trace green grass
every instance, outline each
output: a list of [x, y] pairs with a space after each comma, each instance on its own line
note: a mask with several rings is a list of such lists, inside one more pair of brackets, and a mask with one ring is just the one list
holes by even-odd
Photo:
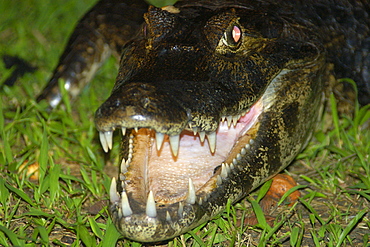
[[[91, 85], [84, 89], [79, 99], [72, 102], [64, 96], [64, 106], [48, 112], [45, 105], [35, 103], [34, 98], [47, 81], [78, 18], [92, 5], [94, 1], [75, 1], [71, 0], [39, 1], [0, 1], [0, 55], [18, 55], [39, 68], [35, 73], [26, 75], [17, 81], [14, 87], [2, 87], [0, 105], [0, 169], [0, 246], [116, 246], [141, 246], [141, 244], [121, 239], [108, 216], [106, 205], [111, 176], [116, 176], [118, 149], [118, 134], [112, 152], [105, 154], [100, 146], [93, 122], [94, 111], [109, 94], [117, 72], [114, 59], [110, 59], [98, 73]], [[298, 180], [303, 197], [291, 208], [283, 206], [270, 213], [276, 217], [274, 227], [269, 226], [257, 203], [264, 191], [260, 190], [234, 206], [229, 205], [223, 214], [188, 233], [169, 242], [168, 246], [357, 246], [369, 246], [370, 230], [369, 212], [370, 200], [370, 134], [369, 127], [370, 115], [369, 106], [361, 108], [356, 106], [354, 117], [338, 117], [335, 98], [330, 97], [328, 108], [332, 114], [328, 114], [308, 147], [286, 171]], [[39, 181], [33, 181], [20, 168], [22, 164], [31, 164], [39, 163]], [[252, 228], [244, 224], [244, 220], [251, 215], [253, 210], [257, 214], [258, 224]], [[13, 72], [0, 63], [0, 84]]]

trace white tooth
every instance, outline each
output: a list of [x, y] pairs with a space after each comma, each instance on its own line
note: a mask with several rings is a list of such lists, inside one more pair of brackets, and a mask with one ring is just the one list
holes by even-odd
[[158, 151], [160, 150], [163, 143], [163, 142], [165, 135], [165, 134], [157, 132], [156, 133], [156, 147]]
[[222, 179], [220, 175], [217, 176], [217, 181], [216, 182], [218, 186], [221, 186], [222, 184]]
[[236, 158], [237, 160], [241, 160], [241, 155], [239, 154], [237, 154]]
[[247, 151], [246, 150], [245, 148], [242, 148], [240, 153], [243, 155], [245, 155]]
[[230, 164], [230, 169], [231, 171], [235, 169], [233, 168], [235, 168], [233, 163]]
[[233, 162], [234, 163], [232, 164], [237, 165], [237, 163], [238, 163], [236, 159], [234, 157]]
[[115, 177], [113, 177], [111, 182], [110, 189], [110, 200], [112, 204], [117, 203], [119, 200], [119, 194], [117, 193], [117, 189], [116, 185], [117, 186]]
[[227, 178], [228, 174], [228, 171], [226, 167], [227, 164], [223, 163], [222, 163], [221, 172], [220, 174], [222, 178]]
[[147, 217], [148, 216], [154, 218], [157, 216], [156, 206], [155, 203], [154, 196], [152, 191], [150, 191], [147, 199], [146, 210]]
[[123, 216], [121, 207], [118, 207], [118, 217], [121, 218], [123, 217], [121, 216]]
[[205, 139], [206, 134], [205, 131], [200, 131], [202, 132], [199, 132], [200, 141], [203, 143]]
[[238, 116], [234, 116], [233, 119], [233, 126], [235, 127], [237, 123], [238, 119], [239, 120]]
[[216, 141], [217, 137], [216, 136], [216, 132], [211, 132], [211, 133], [207, 135], [207, 137], [211, 153], [214, 153], [215, 151], [216, 145]]
[[126, 128], [123, 127], [121, 128], [122, 136], [125, 136], [126, 132]]
[[120, 168], [120, 172], [122, 173], [126, 173], [127, 171], [127, 167], [125, 159], [122, 159]]
[[173, 221], [172, 220], [170, 215], [168, 211], [166, 211], [166, 220], [169, 222]]
[[121, 205], [123, 216], [127, 217], [128, 216], [132, 215], [132, 211], [129, 203], [127, 195], [125, 191], [124, 190], [121, 194]]
[[138, 131], [138, 127], [135, 127], [134, 129], [137, 134]]
[[246, 147], [244, 148], [249, 150], [250, 148], [250, 144], [246, 144], [245, 146]]
[[226, 117], [224, 116], [222, 117], [221, 118], [221, 122], [224, 122], [226, 119]]
[[190, 122], [189, 121], [188, 125], [191, 130], [192, 128], [192, 123]]
[[129, 144], [133, 144], [135, 142], [133, 140], [134, 136], [132, 135], [130, 135]]
[[100, 131], [99, 134], [100, 141], [104, 151], [107, 152], [109, 151], [108, 145], [106, 140], [104, 132]]
[[182, 202], [179, 202], [178, 214], [179, 218], [182, 218], [183, 216], [183, 206]]
[[196, 135], [198, 131], [198, 128], [195, 127], [191, 129], [193, 129], [193, 134]]
[[251, 146], [252, 145], [254, 144], [254, 140], [252, 139], [251, 138], [249, 142]]
[[202, 197], [201, 199], [200, 197], [198, 203], [200, 205], [202, 205], [203, 201]]
[[180, 136], [178, 135], [174, 135], [169, 137], [171, 149], [174, 156], [177, 157], [178, 153], [179, 146], [179, 142]]
[[196, 200], [196, 194], [194, 185], [191, 178], [189, 178], [188, 185], [188, 193], [187, 197], [186, 202], [190, 204], [194, 204]]
[[228, 116], [226, 117], [227, 119], [227, 123], [228, 127], [230, 127], [232, 122], [233, 117], [232, 116]]
[[108, 148], [111, 149], [112, 149], [113, 141], [113, 131], [106, 131], [108, 132], [104, 132], [105, 138], [107, 142]]

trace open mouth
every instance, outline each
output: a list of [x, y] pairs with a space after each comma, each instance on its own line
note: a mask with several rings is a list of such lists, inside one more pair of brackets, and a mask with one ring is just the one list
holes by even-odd
[[[201, 204], [207, 201], [209, 193], [216, 190], [237, 166], [242, 157], [249, 152], [259, 126], [258, 120], [263, 108], [262, 100], [259, 100], [242, 115], [222, 117], [216, 132], [199, 132], [196, 127], [191, 126], [175, 136], [169, 136], [148, 128], [137, 128], [130, 130], [122, 128], [127, 141], [124, 142], [126, 151], [122, 158], [118, 186], [115, 178], [112, 182], [110, 192], [110, 199], [120, 218], [129, 217], [136, 214], [145, 214], [150, 218], [156, 218], [159, 214], [166, 215], [167, 220], [179, 216], [182, 207], [186, 204]], [[103, 148], [107, 151], [112, 147], [112, 132], [100, 132], [100, 137]], [[175, 203], [180, 209], [174, 214], [170, 209]]]

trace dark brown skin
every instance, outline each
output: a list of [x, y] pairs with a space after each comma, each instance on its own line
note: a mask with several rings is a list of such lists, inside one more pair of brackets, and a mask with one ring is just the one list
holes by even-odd
[[286, 167], [307, 144], [322, 112], [328, 64], [334, 63], [334, 71], [342, 77], [351, 77], [358, 81], [361, 103], [368, 103], [369, 83], [368, 70], [369, 58], [365, 39], [369, 32], [368, 4], [341, 1], [342, 5], [315, 1], [207, 1], [191, 0], [177, 3], [171, 8], [148, 7], [142, 1], [101, 1], [81, 20], [50, 82], [39, 98], [46, 98], [53, 107], [59, 103], [58, 78], [71, 82], [72, 89], [84, 84], [109, 50], [119, 51], [123, 43], [119, 74], [111, 95], [96, 112], [95, 121], [104, 149], [110, 150], [112, 132], [119, 127], [123, 129], [121, 149], [121, 171], [117, 181], [112, 181], [110, 215], [123, 236], [142, 242], [153, 242], [173, 238], [203, 223], [222, 211], [228, 200], [235, 202]]

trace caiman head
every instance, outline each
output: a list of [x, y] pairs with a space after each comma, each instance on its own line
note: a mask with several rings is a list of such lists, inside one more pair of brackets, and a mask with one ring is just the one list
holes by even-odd
[[137, 36], [125, 45], [115, 86], [110, 97], [97, 111], [95, 120], [104, 150], [108, 151], [112, 146], [112, 136], [115, 129], [122, 129], [121, 161], [118, 179], [113, 179], [110, 194], [111, 202], [110, 211], [115, 225], [125, 237], [144, 242], [152, 242], [173, 238], [208, 220], [221, 211], [229, 200], [235, 202], [288, 165], [303, 147], [309, 138], [317, 118], [322, 96], [322, 70], [324, 63], [323, 49], [314, 34], [297, 21], [293, 21], [289, 14], [278, 14], [278, 6], [261, 6], [257, 9], [247, 4], [239, 3], [187, 1], [162, 9], [150, 7], [144, 17], [145, 22]]

